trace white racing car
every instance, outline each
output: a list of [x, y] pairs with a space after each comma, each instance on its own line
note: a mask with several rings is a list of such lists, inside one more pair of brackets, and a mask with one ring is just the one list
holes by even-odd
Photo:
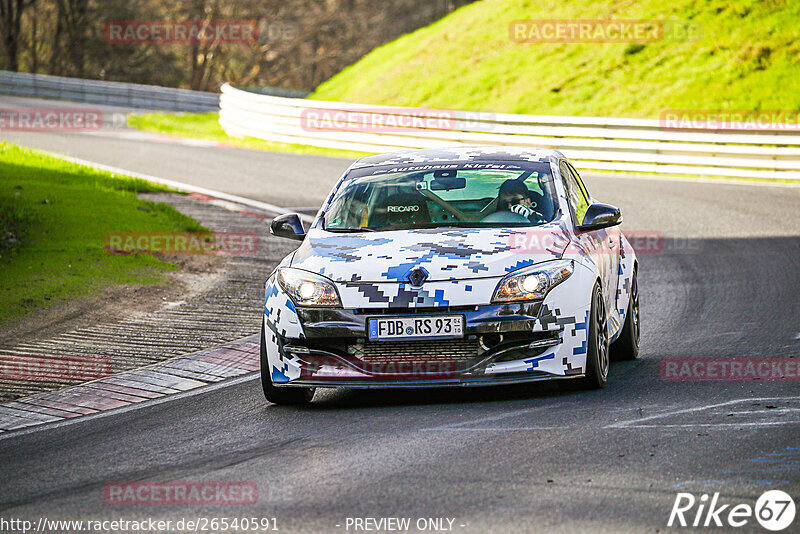
[[610, 357], [629, 360], [638, 356], [639, 314], [636, 255], [618, 227], [623, 218], [616, 207], [593, 202], [574, 167], [559, 151], [508, 147], [468, 147], [398, 152], [366, 157], [355, 162], [338, 182], [306, 234], [297, 214], [282, 215], [271, 222], [272, 234], [303, 241], [297, 250], [285, 258], [267, 280], [261, 342], [261, 369], [264, 394], [271, 403], [292, 404], [310, 402], [316, 387], [377, 388], [504, 384], [549, 379], [568, 379], [585, 388], [600, 388], [606, 384]]

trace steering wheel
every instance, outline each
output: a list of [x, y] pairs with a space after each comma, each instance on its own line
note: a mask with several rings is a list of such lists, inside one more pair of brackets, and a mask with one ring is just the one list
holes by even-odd
[[530, 220], [522, 215], [509, 211], [499, 211], [492, 213], [485, 217], [479, 222], [483, 223], [523, 223], [530, 224]]

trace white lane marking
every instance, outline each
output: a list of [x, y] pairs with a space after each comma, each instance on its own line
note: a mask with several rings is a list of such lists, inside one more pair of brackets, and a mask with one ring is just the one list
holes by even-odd
[[649, 428], [653, 429], [674, 428], [682, 428], [705, 427], [711, 428], [718, 427], [749, 427], [776, 426], [790, 424], [800, 424], [800, 421], [765, 421], [761, 422], [722, 423], [695, 423], [673, 424], [644, 425], [632, 424], [621, 427], [610, 425], [603, 428], [608, 429], [612, 428], [617, 429], [638, 428], [636, 429]]
[[779, 413], [800, 412], [800, 408], [794, 408], [788, 407], [786, 408], [779, 408], [773, 409], [757, 410], [737, 412], [729, 412], [725, 415], [743, 415], [743, 416], [755, 414], [774, 414]]
[[155, 134], [138, 130], [118, 130], [102, 129], [98, 131], [78, 132], [78, 134], [128, 140], [175, 144], [179, 145], [206, 148], [221, 148], [227, 146], [215, 141], [181, 137], [177, 137], [161, 134]]
[[[461, 430], [470, 431], [474, 430], [481, 431], [526, 430], [562, 430], [570, 427], [565, 425], [555, 426], [528, 426], [506, 427], [501, 426], [495, 427], [467, 427], [467, 425], [474, 425], [482, 423], [492, 423], [512, 417], [521, 416], [537, 411], [564, 408], [570, 409], [571, 413], [594, 410], [595, 408], [583, 405], [578, 401], [574, 402], [563, 402], [554, 404], [537, 406], [494, 415], [431, 427], [421, 428], [418, 430], [427, 431], [457, 431]], [[619, 407], [621, 408], [610, 408], [609, 411], [616, 411], [627, 412], [638, 408], [634, 408]], [[655, 409], [658, 407], [652, 406], [647, 406], [648, 410]]]
[[550, 430], [564, 430], [570, 428], [565, 426], [551, 427], [504, 427], [457, 427], [422, 428], [423, 431], [475, 431], [494, 432], [517, 431], [527, 431]]
[[[624, 427], [613, 427], [607, 426], [603, 429], [612, 429], [616, 430], [629, 429], [651, 429], [656, 430], [666, 428], [684, 428], [701, 427], [705, 428], [724, 427], [750, 427], [773, 426], [789, 424], [800, 424], [800, 421], [790, 421], [776, 422], [754, 422], [732, 423], [694, 423], [678, 424], [650, 425], [628, 425]], [[427, 431], [474, 431], [489, 432], [524, 431], [561, 430], [561, 431], [578, 429], [576, 427], [566, 426], [548, 427], [506, 427], [502, 426], [496, 427], [465, 427], [453, 428], [449, 427], [433, 428], [425, 428], [420, 430]]]
[[[632, 420], [613, 423], [603, 428], [625, 428], [635, 426], [643, 422], [671, 416], [698, 412], [721, 407], [748, 402], [767, 402], [771, 401], [775, 402], [788, 401], [799, 401], [800, 397], [790, 397], [766, 398], [756, 397], [733, 400], [715, 404], [676, 410], [650, 416], [642, 417]], [[685, 426], [683, 425], [664, 425], [658, 424], [656, 428], [660, 427], [675, 426]], [[760, 423], [740, 423], [735, 425], [751, 424], [755, 425]], [[718, 425], [710, 424], [712, 426], [722, 426], [729, 423], [722, 423]], [[689, 424], [686, 426], [701, 426], [701, 424]], [[786, 424], [782, 422], [780, 424]]]
[[[201, 194], [242, 205], [278, 214], [290, 213], [291, 211], [275, 205], [238, 196], [214, 190], [183, 183], [116, 167], [106, 165], [43, 150], [47, 155], [87, 167], [130, 176], [167, 186], [180, 191]], [[303, 214], [299, 214], [302, 221], [309, 223], [313, 223], [315, 217]]]
[[[491, 418], [487, 418], [441, 426], [420, 429], [426, 431], [478, 431], [491, 432], [514, 431], [563, 430], [575, 427], [565, 426], [526, 426], [508, 427], [504, 426], [492, 427], [467, 427], [458, 425], [466, 425], [476, 422], [482, 422], [487, 419], [496, 420], [521, 414], [530, 409], [518, 411]], [[622, 426], [608, 425], [603, 428], [608, 429], [612, 428], [617, 429], [632, 428], [643, 429], [678, 428], [707, 427], [749, 427], [772, 426], [790, 424], [800, 424], [800, 420], [790, 420], [788, 421], [765, 421], [730, 423], [692, 423], [670, 424], [626, 424]], [[760, 410], [749, 412], [731, 412], [732, 415], [774, 414], [800, 411], [800, 408], [787, 408], [783, 409]], [[679, 412], [672, 412], [653, 416], [650, 418], [665, 417]], [[646, 418], [635, 420], [638, 422]]]
[[800, 340], [800, 333], [799, 333], [794, 336], [795, 341], [796, 340]]
[[433, 427], [424, 428], [420, 430], [432, 431], [441, 430], [460, 430], [462, 426], [486, 422], [495, 422], [504, 419], [537, 411], [564, 407], [568, 403], [558, 403], [553, 405], [541, 406], [532, 407], [479, 418], [455, 423], [450, 423]]
[[283, 209], [294, 211], [315, 211], [315, 212], [319, 210], [319, 206], [302, 206], [298, 207], [287, 207]]
[[93, 420], [122, 414], [128, 412], [202, 394], [222, 388], [236, 385], [261, 378], [258, 370], [243, 375], [173, 394], [169, 394], [156, 398], [147, 400], [108, 410], [67, 419], [50, 423], [46, 423], [0, 433], [0, 441], [41, 431], [65, 427]]

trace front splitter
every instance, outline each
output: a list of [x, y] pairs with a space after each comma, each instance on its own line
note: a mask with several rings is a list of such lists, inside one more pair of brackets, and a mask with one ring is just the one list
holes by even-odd
[[487, 377], [402, 381], [366, 380], [353, 381], [297, 380], [282, 384], [273, 384], [277, 387], [303, 387], [326, 388], [369, 389], [406, 389], [429, 388], [462, 387], [478, 387], [508, 385], [553, 380], [567, 380], [583, 378], [585, 374], [568, 375], [564, 376], [541, 373], [536, 375], [507, 377]]

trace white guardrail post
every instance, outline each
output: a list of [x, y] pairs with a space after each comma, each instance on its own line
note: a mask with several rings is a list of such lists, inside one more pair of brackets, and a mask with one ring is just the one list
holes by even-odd
[[800, 180], [800, 131], [790, 129], [762, 131], [670, 128], [658, 120], [519, 115], [365, 105], [272, 96], [244, 91], [224, 84], [220, 101], [220, 124], [229, 135], [254, 137], [270, 141], [367, 152], [381, 152], [411, 148], [431, 148], [458, 145], [523, 145], [558, 149], [585, 169], [710, 176]]

